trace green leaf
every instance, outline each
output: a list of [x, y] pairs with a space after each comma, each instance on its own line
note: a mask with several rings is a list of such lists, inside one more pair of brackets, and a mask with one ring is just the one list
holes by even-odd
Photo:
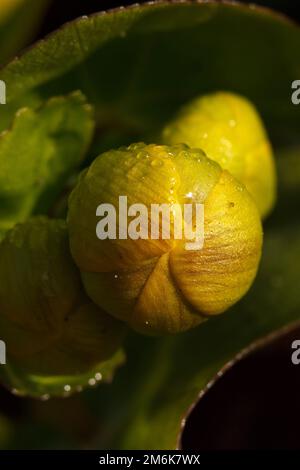
[[8, 361], [8, 363], [0, 368], [0, 378], [2, 383], [14, 394], [20, 396], [28, 396], [38, 398], [45, 400], [57, 396], [69, 396], [74, 393], [77, 393], [88, 387], [93, 387], [100, 383], [111, 381], [116, 369], [124, 363], [125, 359], [123, 351], [119, 349], [110, 359], [100, 364], [86, 373], [78, 375], [66, 376], [39, 376], [26, 373]]
[[24, 47], [33, 36], [38, 25], [46, 10], [49, 0], [41, 0], [34, 2], [31, 0], [6, 0], [5, 2], [1, 2], [0, 9], [0, 42], [1, 46], [0, 53], [0, 63], [2, 64], [9, 59], [12, 58], [15, 53], [19, 52], [20, 48]]
[[15, 223], [26, 219], [33, 211], [45, 213], [65, 183], [66, 177], [78, 166], [90, 143], [93, 131], [93, 122], [91, 106], [87, 104], [83, 95], [79, 92], [74, 92], [68, 96], [51, 98], [37, 110], [29, 108], [22, 108], [17, 112], [11, 129], [1, 133], [0, 138], [0, 229], [8, 229]]
[[[96, 107], [98, 128], [110, 146], [112, 142], [108, 135], [117, 136], [117, 142], [133, 140], [137, 138], [152, 139], [162, 126], [178, 109], [181, 105], [199, 94], [221, 89], [231, 90], [245, 95], [253, 101], [261, 112], [274, 141], [284, 143], [298, 139], [298, 125], [300, 117], [300, 108], [291, 104], [291, 83], [298, 77], [300, 40], [298, 27], [281, 16], [262, 9], [217, 2], [198, 2], [171, 3], [163, 2], [138, 6], [101, 13], [73, 21], [34, 46], [19, 58], [11, 62], [0, 74], [0, 78], [7, 83], [8, 106], [1, 120], [2, 129], [7, 127], [12, 111], [27, 99], [37, 103], [44, 97], [80, 89]], [[97, 151], [101, 150], [101, 139], [97, 146]]]

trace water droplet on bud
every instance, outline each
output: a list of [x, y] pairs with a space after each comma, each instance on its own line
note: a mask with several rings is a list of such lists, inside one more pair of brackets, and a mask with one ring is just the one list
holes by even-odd
[[49, 394], [45, 394], [40, 397], [41, 401], [48, 401], [50, 399], [50, 395]]
[[163, 163], [161, 160], [157, 159], [153, 159], [151, 162], [151, 166], [154, 167], [160, 167], [164, 164]]

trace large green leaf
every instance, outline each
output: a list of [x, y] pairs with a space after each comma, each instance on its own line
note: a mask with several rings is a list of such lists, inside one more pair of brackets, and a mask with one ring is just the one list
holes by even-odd
[[[8, 103], [0, 116], [0, 125], [3, 130], [10, 125], [14, 113], [22, 106], [38, 107], [40, 103], [54, 95], [62, 95], [79, 88], [96, 109], [97, 131], [91, 156], [106, 148], [138, 139], [154, 140], [161, 127], [183, 103], [199, 94], [221, 89], [231, 90], [245, 95], [255, 103], [263, 117], [275, 147], [299, 146], [300, 107], [291, 104], [291, 83], [300, 75], [300, 31], [298, 27], [280, 16], [263, 10], [224, 2], [164, 2], [122, 9], [77, 20], [67, 25], [11, 63], [0, 74], [0, 78], [7, 82]], [[112, 386], [99, 389], [97, 401], [103, 432], [94, 444], [98, 447], [147, 448], [175, 448], [184, 416], [197, 397], [223, 365], [251, 342], [300, 318], [300, 298], [298, 286], [300, 274], [300, 228], [297, 213], [291, 209], [289, 202], [291, 193], [288, 175], [291, 160], [283, 156], [280, 164], [286, 171], [280, 171], [280, 198], [277, 210], [266, 226], [264, 255], [260, 273], [250, 293], [231, 311], [186, 334], [160, 339], [132, 336], [127, 345], [128, 365], [118, 373]]]

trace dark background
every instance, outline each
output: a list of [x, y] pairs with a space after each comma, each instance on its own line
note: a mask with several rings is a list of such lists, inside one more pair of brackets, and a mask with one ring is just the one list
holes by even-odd
[[[56, 29], [62, 24], [75, 18], [82, 15], [87, 15], [99, 11], [137, 3], [146, 3], [146, 0], [140, 0], [139, 2], [132, 0], [83, 0], [73, 0], [69, 2], [63, 2], [60, 0], [53, 0], [50, 8], [39, 33], [39, 37], [43, 36]], [[269, 6], [288, 15], [296, 21], [300, 22], [300, 9], [299, 0], [267, 0], [251, 2], [243, 0], [241, 0], [241, 3], [254, 3], [265, 6]]]

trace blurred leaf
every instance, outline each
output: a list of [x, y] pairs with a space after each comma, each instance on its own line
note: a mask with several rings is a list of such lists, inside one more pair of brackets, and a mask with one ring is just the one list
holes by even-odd
[[99, 365], [88, 372], [80, 375], [64, 376], [41, 376], [31, 375], [19, 369], [9, 362], [5, 366], [0, 368], [0, 374], [1, 382], [13, 393], [20, 396], [24, 396], [28, 395], [31, 397], [41, 398], [42, 400], [46, 400], [54, 396], [69, 396], [74, 393], [79, 392], [88, 387], [93, 387], [98, 383], [111, 381], [115, 371], [124, 361], [124, 353], [120, 350], [108, 360], [99, 364]]
[[300, 189], [300, 145], [295, 145], [276, 150], [276, 161], [278, 180], [278, 199], [277, 204], [271, 218], [268, 222], [268, 227], [279, 225], [289, 225], [293, 226], [295, 222], [295, 215], [299, 212]]
[[7, 418], [1, 414], [0, 415], [0, 449], [2, 449], [6, 447], [11, 437], [13, 431], [13, 427], [11, 423], [8, 418]]
[[0, 0], [0, 24], [4, 22], [5, 20], [11, 13], [13, 11], [22, 3], [22, 0]]
[[0, 228], [5, 229], [10, 227], [15, 223], [23, 220], [31, 214], [37, 204], [36, 210], [45, 212], [65, 183], [66, 176], [77, 166], [84, 155], [92, 137], [93, 127], [92, 109], [80, 92], [75, 92], [65, 97], [55, 97], [50, 99], [36, 111], [30, 108], [22, 108], [17, 112], [11, 129], [1, 133], [0, 138]]
[[279, 176], [280, 190], [283, 196], [287, 192], [300, 192], [300, 146], [296, 147], [287, 148], [278, 153], [277, 157], [277, 169]]
[[28, 43], [28, 41], [32, 38], [41, 18], [44, 14], [49, 1], [50, 0], [41, 0], [37, 1], [29, 0], [0, 0], [0, 42], [1, 46], [0, 51], [0, 63], [2, 64], [9, 59]]

